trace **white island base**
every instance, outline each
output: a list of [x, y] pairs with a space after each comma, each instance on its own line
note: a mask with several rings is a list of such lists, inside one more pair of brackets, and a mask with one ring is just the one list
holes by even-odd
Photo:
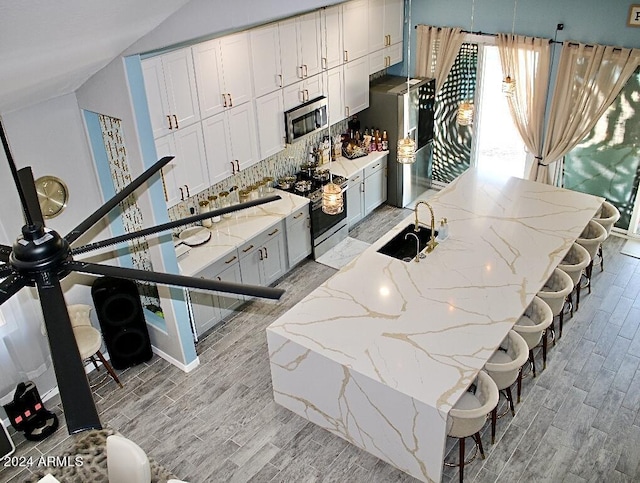
[[[429, 201], [438, 220], [446, 216], [450, 227], [449, 238], [419, 262], [403, 262], [376, 251], [414, 219], [410, 216], [266, 329], [275, 402], [423, 481], [440, 481], [447, 433], [447, 413], [471, 383], [600, 206], [603, 199], [516, 178], [486, 178], [471, 169]], [[428, 224], [429, 216], [426, 209], [420, 213], [420, 220]]]

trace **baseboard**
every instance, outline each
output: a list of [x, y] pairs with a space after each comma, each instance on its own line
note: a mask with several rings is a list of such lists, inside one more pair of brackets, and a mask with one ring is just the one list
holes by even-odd
[[191, 372], [194, 369], [199, 366], [200, 362], [198, 357], [190, 363], [186, 365], [154, 346], [152, 346], [152, 351], [157, 355], [187, 373]]

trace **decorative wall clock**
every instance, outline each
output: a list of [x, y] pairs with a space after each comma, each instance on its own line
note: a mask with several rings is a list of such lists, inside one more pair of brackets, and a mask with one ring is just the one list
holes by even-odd
[[58, 215], [66, 208], [69, 197], [68, 189], [65, 183], [60, 179], [54, 176], [48, 175], [39, 178], [35, 180], [36, 190], [43, 217], [46, 219], [52, 218]]

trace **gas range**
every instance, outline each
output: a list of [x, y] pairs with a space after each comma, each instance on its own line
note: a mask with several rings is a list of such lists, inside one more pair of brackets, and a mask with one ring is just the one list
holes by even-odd
[[[317, 204], [322, 200], [322, 187], [330, 181], [326, 181], [322, 182], [315, 179], [310, 179], [302, 173], [297, 173], [296, 178], [297, 180], [290, 189], [278, 188], [291, 193], [310, 199], [312, 205]], [[339, 175], [332, 175], [332, 179], [333, 183], [338, 185], [346, 190], [348, 179]], [[310, 189], [304, 191], [296, 188], [296, 183], [299, 181], [306, 181], [311, 182]]]

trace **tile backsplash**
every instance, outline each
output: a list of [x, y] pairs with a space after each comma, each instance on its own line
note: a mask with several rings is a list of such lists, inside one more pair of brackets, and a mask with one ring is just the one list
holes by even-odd
[[[320, 133], [311, 135], [295, 143], [288, 145], [285, 149], [274, 155], [263, 160], [248, 168], [243, 170], [236, 174], [169, 208], [168, 213], [170, 219], [175, 220], [190, 216], [189, 206], [198, 206], [198, 202], [206, 199], [211, 195], [216, 195], [222, 191], [227, 191], [234, 186], [242, 188], [255, 183], [268, 176], [276, 178], [297, 173], [300, 169], [300, 165], [307, 162], [309, 152], [319, 145], [328, 133], [325, 131]], [[347, 121], [346, 119], [331, 126], [330, 131], [333, 138], [347, 130]], [[186, 227], [181, 227], [175, 230], [176, 234]]]

